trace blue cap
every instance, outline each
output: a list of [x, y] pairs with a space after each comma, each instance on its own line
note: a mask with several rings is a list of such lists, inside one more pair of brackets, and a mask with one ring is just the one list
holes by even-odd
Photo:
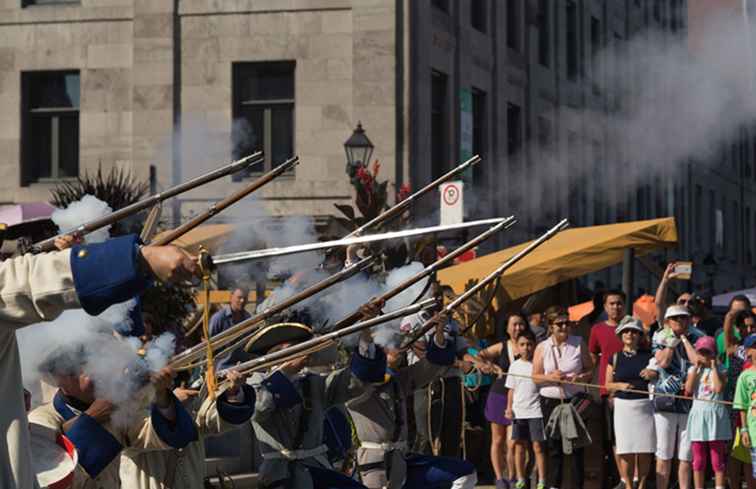
[[749, 348], [756, 347], [756, 334], [751, 334], [745, 338], [744, 344], [745, 348]]

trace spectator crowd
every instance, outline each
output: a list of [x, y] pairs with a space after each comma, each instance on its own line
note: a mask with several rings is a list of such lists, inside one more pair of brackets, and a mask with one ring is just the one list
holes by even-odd
[[554, 305], [535, 317], [516, 312], [506, 317], [506, 337], [500, 342], [467, 352], [471, 370], [491, 379], [483, 409], [491, 431], [490, 460], [497, 488], [535, 489], [582, 488], [585, 484], [586, 463], [585, 448], [601, 449], [604, 461], [599, 482], [602, 489], [668, 488], [699, 489], [713, 485], [716, 489], [754, 487], [756, 447], [756, 380], [756, 320], [747, 296], [734, 296], [722, 321], [716, 319], [700, 297], [685, 291], [668, 304], [668, 288], [676, 272], [672, 263], [663, 274], [655, 299], [657, 321], [648, 325], [626, 314], [626, 296], [621, 290], [607, 290], [593, 303], [603, 305], [603, 311], [592, 311], [590, 328], [581, 328], [570, 320], [567, 309]]

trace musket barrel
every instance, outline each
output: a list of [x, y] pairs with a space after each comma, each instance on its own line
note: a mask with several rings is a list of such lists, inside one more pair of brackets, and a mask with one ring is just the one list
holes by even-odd
[[165, 245], [169, 244], [191, 230], [195, 228], [238, 201], [254, 192], [293, 167], [299, 164], [299, 156], [294, 156], [253, 181], [233, 194], [214, 204], [206, 211], [196, 216], [150, 244], [157, 245]]
[[[496, 269], [472, 287], [445, 306], [443, 311], [447, 313], [451, 312], [475, 294], [484, 287], [500, 277], [503, 273], [559, 232], [569, 226], [568, 219], [563, 219], [559, 223], [535, 240], [530, 243], [527, 247], [511, 257]], [[426, 321], [417, 333], [405, 344], [404, 348], [407, 348], [429, 331], [432, 326], [431, 321]]]
[[112, 212], [106, 216], [98, 218], [81, 225], [74, 229], [35, 243], [32, 248], [34, 252], [45, 252], [55, 250], [54, 243], [57, 237], [68, 234], [83, 236], [103, 227], [119, 221], [129, 216], [151, 207], [158, 203], [227, 175], [235, 173], [251, 165], [262, 161], [262, 152], [257, 152], [248, 156], [216, 169], [183, 183], [179, 184], [159, 193]]
[[[514, 225], [517, 221], [512, 215], [464, 244], [398, 285], [378, 297], [373, 299], [374, 302], [384, 302], [396, 296], [404, 290], [430, 275], [441, 267], [451, 262], [457, 257], [471, 249], [503, 229], [507, 229]], [[349, 316], [340, 320], [331, 327], [332, 330], [338, 330], [353, 324], [360, 319], [360, 311], [356, 311]]]
[[354, 244], [361, 244], [423, 235], [486, 225], [497, 224], [504, 219], [494, 218], [448, 225], [442, 225], [423, 228], [409, 229], [371, 235], [360, 236], [331, 241], [256, 250], [245, 252], [239, 252], [213, 256], [212, 261], [216, 265], [283, 256], [297, 253], [315, 251], [337, 247], [342, 247]]
[[[357, 323], [347, 328], [319, 336], [276, 352], [271, 353], [255, 359], [244, 362], [232, 368], [241, 372], [249, 372], [273, 362], [284, 362], [294, 357], [323, 343], [335, 340], [393, 320], [398, 319], [435, 305], [435, 299], [431, 298], [415, 304], [363, 321]], [[225, 370], [218, 373], [220, 377], [225, 374]]]
[[414, 201], [426, 193], [434, 189], [439, 185], [449, 180], [458, 174], [481, 161], [479, 154], [474, 156], [435, 180], [431, 182], [402, 201], [396, 204], [371, 220], [348, 234], [345, 238], [349, 238], [363, 234], [365, 231], [382, 223], [394, 217], [405, 209]]
[[[281, 302], [255, 315], [212, 337], [210, 341], [211, 347], [216, 348], [225, 346], [234, 341], [238, 342], [240, 337], [248, 335], [255, 331], [251, 327], [277, 314], [291, 306], [312, 296], [335, 284], [347, 279], [363, 270], [374, 261], [375, 257], [369, 256], [335, 274], [328, 277]], [[204, 341], [174, 356], [168, 364], [172, 367], [177, 368], [200, 359], [208, 346], [208, 342]]]

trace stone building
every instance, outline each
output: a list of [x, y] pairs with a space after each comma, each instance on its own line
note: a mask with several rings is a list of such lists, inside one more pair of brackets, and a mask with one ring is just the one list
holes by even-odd
[[[559, 0], [223, 0], [0, 0], [0, 185], [5, 203], [44, 200], [53, 181], [102, 166], [122, 166], [148, 178], [152, 169], [159, 190], [257, 148], [266, 150], [265, 169], [296, 152], [303, 162], [293, 171], [260, 192], [273, 215], [312, 215], [322, 222], [335, 213], [334, 203], [350, 203], [353, 194], [345, 173], [344, 142], [360, 120], [376, 147], [372, 157], [381, 162], [381, 177], [417, 188], [471, 154], [480, 153], [485, 162], [467, 177], [468, 216], [521, 215], [519, 229], [500, 239], [497, 246], [526, 239], [564, 215], [580, 226], [676, 214], [682, 243], [677, 255], [708, 263], [709, 273], [697, 266], [696, 284], [722, 289], [749, 285], [753, 262], [751, 229], [756, 223], [756, 202], [747, 183], [756, 150], [748, 131], [737, 136], [737, 149], [726, 153], [739, 161], [733, 175], [699, 175], [692, 169], [685, 178], [664, 180], [650, 178], [621, 199], [600, 185], [606, 175], [628, 163], [607, 142], [604, 126], [585, 112], [611, 114], [619, 100], [606, 74], [621, 67], [601, 64], [595, 54], [621, 48], [628, 39], [652, 28], [673, 39], [687, 36], [688, 4], [685, 0]], [[247, 182], [228, 179], [193, 192], [173, 204], [175, 215], [185, 218]], [[641, 271], [637, 284], [646, 290], [654, 286], [655, 279]], [[616, 269], [594, 277], [613, 285], [619, 282]], [[247, 212], [241, 207], [229, 209], [227, 216]]]

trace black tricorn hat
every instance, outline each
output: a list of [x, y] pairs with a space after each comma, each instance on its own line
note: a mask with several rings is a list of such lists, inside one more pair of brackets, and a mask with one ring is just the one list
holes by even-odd
[[279, 323], [264, 327], [250, 338], [244, 348], [246, 352], [256, 356], [261, 356], [267, 354], [273, 347], [286, 343], [300, 343], [308, 340], [313, 337], [313, 332], [311, 328], [303, 324], [297, 323]]

